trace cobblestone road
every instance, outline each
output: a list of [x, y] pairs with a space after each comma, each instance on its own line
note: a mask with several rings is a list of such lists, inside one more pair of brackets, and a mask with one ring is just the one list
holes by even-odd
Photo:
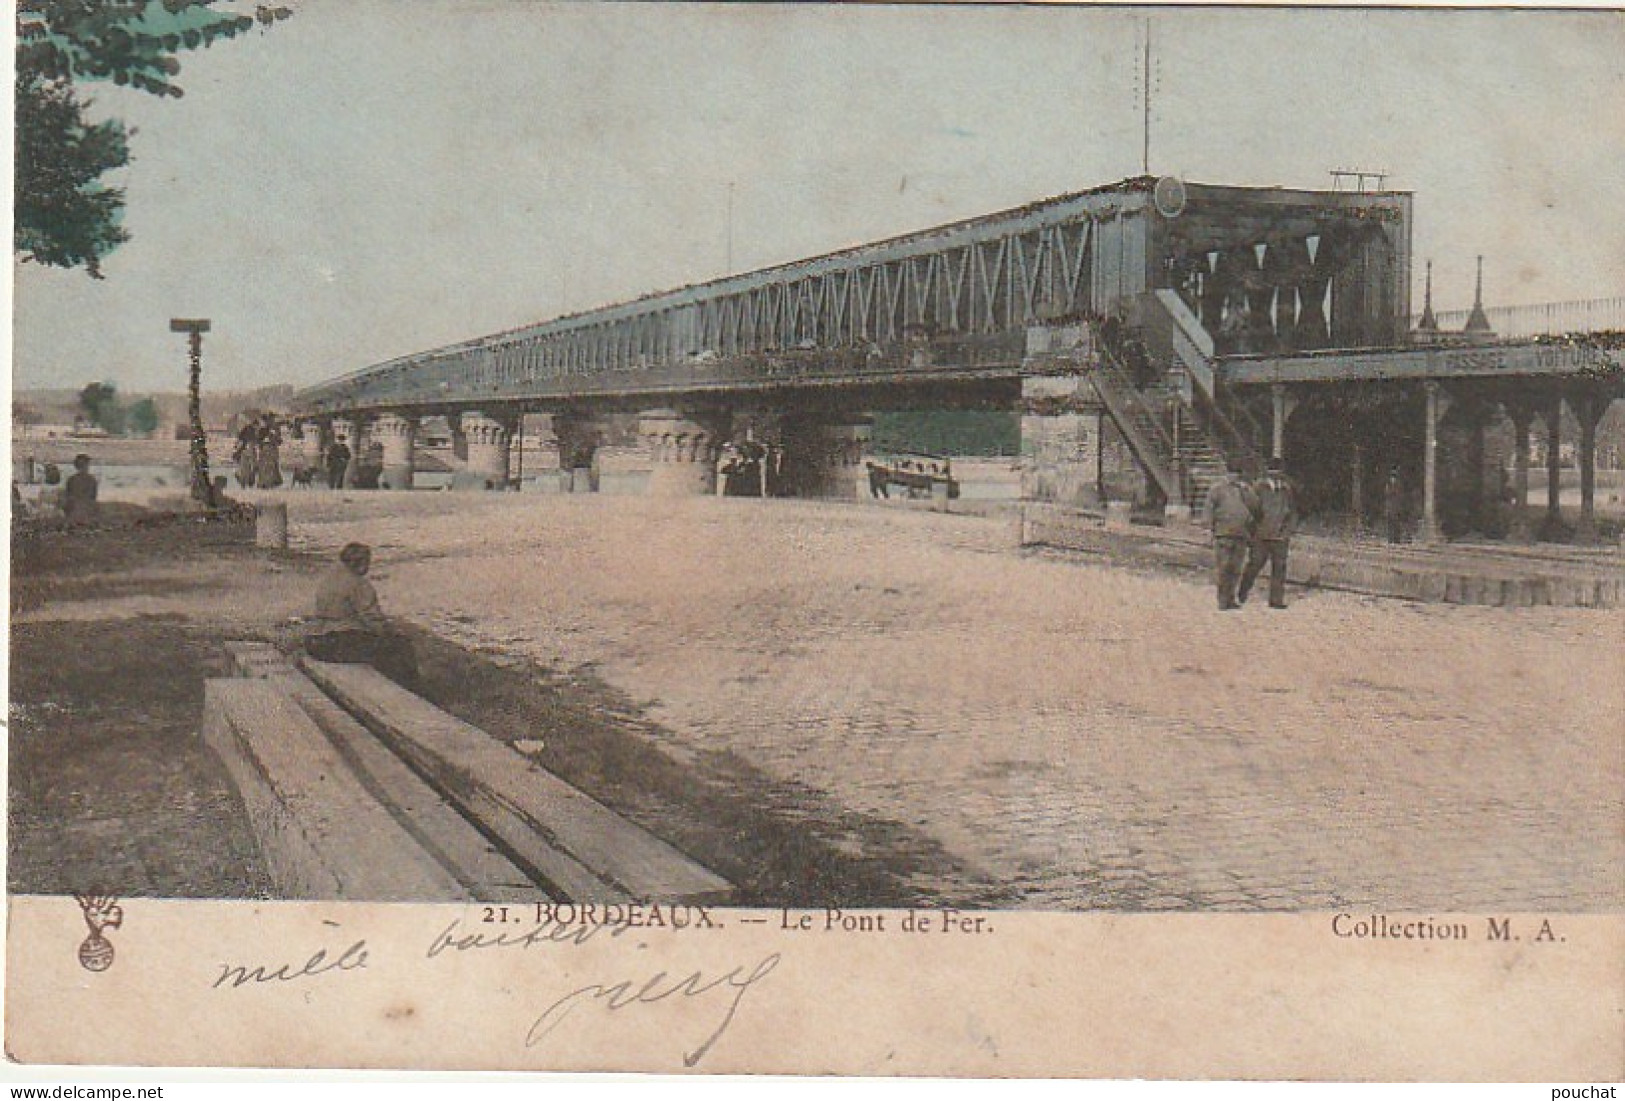
[[295, 529], [310, 546], [334, 547], [353, 537], [376, 544], [385, 604], [457, 639], [599, 674], [649, 707], [675, 757], [722, 748], [851, 810], [896, 821], [939, 841], [968, 870], [966, 881], [920, 883], [945, 898], [972, 897], [991, 885], [1011, 903], [1041, 908], [1510, 910], [1617, 909], [1625, 904], [1625, 619], [1618, 612], [1414, 605], [1334, 593], [1298, 594], [1286, 613], [1254, 607], [1223, 616], [1197, 579], [1013, 550], [1008, 522], [865, 505], [596, 497], [359, 496], [344, 512], [326, 495], [293, 496]]

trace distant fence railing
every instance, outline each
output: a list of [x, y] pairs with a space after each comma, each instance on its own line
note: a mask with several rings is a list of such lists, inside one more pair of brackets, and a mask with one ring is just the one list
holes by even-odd
[[[1625, 330], [1625, 296], [1486, 308], [1484, 313], [1496, 335], [1502, 337], [1521, 337], [1567, 333]], [[1437, 311], [1436, 318], [1440, 332], [1451, 332], [1463, 329], [1471, 313], [1469, 309]], [[1411, 327], [1416, 328], [1419, 316], [1412, 316]]]

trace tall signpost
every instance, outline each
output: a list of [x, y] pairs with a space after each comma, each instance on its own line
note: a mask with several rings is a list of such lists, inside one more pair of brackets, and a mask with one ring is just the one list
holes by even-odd
[[191, 495], [209, 509], [214, 507], [215, 503], [208, 461], [205, 433], [202, 420], [200, 398], [202, 334], [210, 330], [210, 321], [206, 319], [171, 319], [171, 332], [186, 333], [189, 337], [189, 402], [191, 478]]

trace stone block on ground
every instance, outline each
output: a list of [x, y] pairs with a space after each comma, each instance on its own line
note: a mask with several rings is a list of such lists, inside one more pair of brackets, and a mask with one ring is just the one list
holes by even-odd
[[256, 546], [266, 549], [286, 549], [288, 545], [288, 510], [285, 502], [265, 502], [255, 508], [255, 538]]

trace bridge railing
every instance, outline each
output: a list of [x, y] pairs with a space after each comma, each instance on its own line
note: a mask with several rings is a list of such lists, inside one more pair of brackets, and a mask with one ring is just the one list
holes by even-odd
[[[1582, 332], [1625, 331], [1625, 296], [1564, 301], [1485, 308], [1484, 312], [1496, 336], [1511, 338]], [[1469, 309], [1438, 311], [1435, 316], [1440, 330], [1447, 333], [1463, 329], [1471, 313]], [[1415, 329], [1420, 319], [1419, 315], [1411, 318], [1411, 328]]]

